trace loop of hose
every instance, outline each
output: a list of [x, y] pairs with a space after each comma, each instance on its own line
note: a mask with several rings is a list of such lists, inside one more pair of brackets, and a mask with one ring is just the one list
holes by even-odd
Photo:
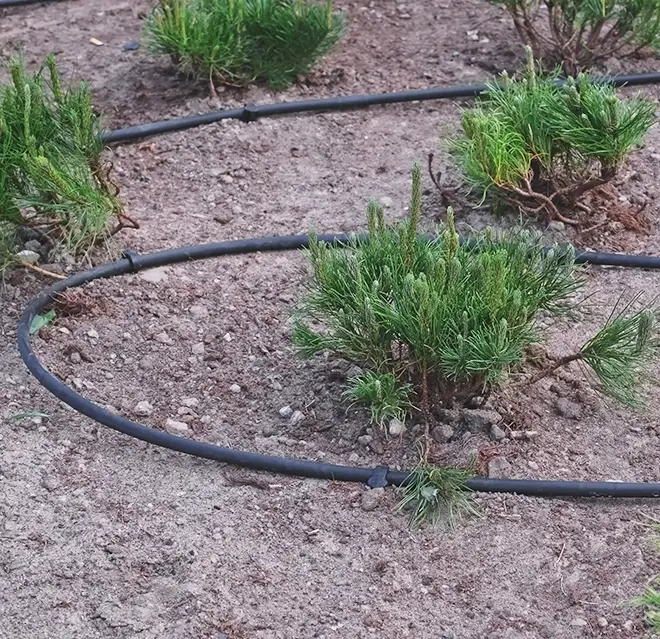
[[[172, 249], [141, 255], [132, 253], [121, 259], [72, 276], [53, 285], [36, 296], [29, 302], [20, 319], [18, 329], [18, 346], [22, 359], [37, 381], [59, 399], [86, 416], [112, 429], [140, 440], [172, 450], [203, 458], [254, 469], [304, 477], [363, 483], [370, 485], [402, 485], [410, 475], [410, 471], [396, 471], [385, 468], [354, 467], [279, 457], [231, 449], [173, 435], [139, 424], [108, 411], [74, 391], [47, 370], [36, 356], [30, 341], [30, 327], [34, 318], [51, 305], [55, 295], [67, 289], [81, 286], [97, 279], [113, 277], [165, 265], [215, 257], [270, 251], [284, 251], [305, 248], [309, 242], [309, 236], [282, 236], [230, 241]], [[465, 482], [470, 489], [482, 492], [514, 493], [539, 497], [607, 497], [652, 498], [660, 497], [660, 483], [637, 483], [582, 481], [555, 481], [500, 479], [474, 477]], [[579, 261], [604, 265], [660, 268], [660, 257], [582, 252], [578, 257]], [[321, 240], [341, 245], [348, 240], [350, 236], [336, 234], [318, 236]]]
[[[103, 142], [114, 143], [131, 141], [149, 136], [184, 130], [228, 119], [238, 119], [245, 122], [250, 122], [265, 117], [301, 113], [351, 110], [377, 105], [447, 99], [470, 98], [488, 90], [485, 84], [444, 87], [375, 94], [343, 96], [309, 100], [258, 105], [249, 104], [241, 108], [229, 109], [203, 114], [133, 126], [103, 133]], [[633, 75], [592, 77], [590, 81], [594, 83], [610, 83], [616, 86], [635, 86], [660, 83], [660, 71]], [[564, 80], [558, 79], [557, 84], [563, 84]]]

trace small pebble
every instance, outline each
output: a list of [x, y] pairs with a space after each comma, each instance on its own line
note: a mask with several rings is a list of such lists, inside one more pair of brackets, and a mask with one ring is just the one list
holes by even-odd
[[92, 338], [93, 339], [98, 339], [99, 337], [99, 333], [94, 329], [90, 329], [87, 333], [88, 337]]
[[393, 418], [389, 423], [388, 431], [391, 436], [398, 436], [402, 435], [405, 429], [405, 425], [399, 419]]
[[370, 435], [366, 434], [359, 437], [358, 436], [358, 441], [361, 445], [366, 446], [367, 446], [373, 441], [373, 437]]
[[240, 393], [242, 389], [241, 390], [241, 386], [235, 383], [230, 386], [230, 391], [233, 393]]
[[440, 424], [434, 428], [431, 434], [434, 439], [439, 443], [446, 443], [450, 441], [454, 435], [454, 429], [450, 425], [446, 424]]
[[604, 617], [599, 617], [597, 621], [599, 627], [604, 628], [608, 626], [608, 620]]
[[492, 424], [490, 430], [490, 435], [491, 439], [498, 441], [506, 437], [506, 432], [496, 424]]
[[582, 415], [582, 411], [581, 406], [565, 398], [558, 398], [555, 403], [555, 407], [558, 414], [569, 419], [579, 420]]
[[81, 363], [81, 356], [79, 352], [75, 351], [70, 354], [70, 361], [75, 364], [77, 364]]
[[122, 46], [123, 51], [133, 51], [139, 49], [140, 46], [140, 42], [136, 40], [126, 41]]
[[144, 400], [139, 402], [135, 407], [133, 412], [137, 415], [142, 416], [148, 416], [152, 414], [154, 409], [153, 408], [149, 401]]
[[55, 490], [60, 486], [59, 482], [56, 479], [48, 477], [42, 481], [42, 485], [47, 491], [51, 492]]
[[185, 398], [182, 402], [183, 405], [187, 407], [192, 408], [197, 407], [199, 404], [199, 400], [196, 398]]
[[291, 416], [293, 412], [292, 408], [288, 405], [286, 405], [279, 409], [279, 413], [282, 417], [287, 418]]
[[369, 512], [374, 511], [380, 504], [384, 496], [384, 488], [374, 488], [366, 491], [363, 495], [361, 501], [361, 506], [364, 511]]
[[537, 462], [531, 460], [527, 462], [528, 467], [531, 469], [536, 471], [539, 470], [539, 466]]
[[192, 353], [195, 355], [200, 355], [204, 354], [205, 350], [205, 346], [203, 342], [195, 343], [192, 347]]
[[294, 426], [304, 421], [305, 417], [305, 415], [300, 411], [295, 411], [291, 416], [290, 420], [290, 424]]
[[185, 433], [189, 431], [188, 425], [183, 422], [181, 422], [168, 418], [165, 424], [165, 430], [170, 433], [175, 435], [179, 435]]

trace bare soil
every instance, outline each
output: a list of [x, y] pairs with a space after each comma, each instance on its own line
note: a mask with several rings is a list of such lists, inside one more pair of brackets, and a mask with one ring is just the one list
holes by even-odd
[[[643, 516], [660, 516], [654, 502], [542, 499], [480, 494], [481, 517], [455, 529], [409, 530], [390, 489], [375, 510], [362, 510], [363, 487], [250, 473], [148, 446], [98, 426], [55, 400], [29, 376], [15, 349], [16, 319], [29, 297], [47, 284], [30, 273], [14, 271], [3, 288], [0, 349], [0, 638], [363, 638], [550, 639], [643, 637], [642, 613], [627, 604], [660, 568]], [[333, 462], [410, 468], [415, 462], [414, 436], [409, 432], [400, 441], [376, 437], [368, 447], [356, 440], [369, 429], [365, 414], [340, 402], [346, 366], [338, 362], [297, 360], [290, 347], [290, 311], [302, 289], [305, 261], [296, 253], [251, 255], [176, 266], [86, 286], [81, 313], [64, 316], [35, 339], [36, 350], [53, 372], [99, 404], [159, 429], [170, 419], [188, 425], [188, 436], [247, 450]], [[392, 218], [406, 214], [411, 166], [436, 151], [437, 169], [447, 166], [441, 142], [459, 126], [459, 104], [437, 102], [376, 108], [367, 111], [270, 119], [248, 124], [231, 121], [108, 150], [127, 210], [142, 227], [116, 236], [110, 256], [125, 248], [143, 251], [259, 235], [362, 230], [367, 199], [386, 198]], [[88, 78], [110, 128], [261, 101], [470, 83], [518, 64], [522, 56], [508, 18], [481, 0], [415, 3], [343, 1], [351, 27], [347, 38], [306, 82], [276, 97], [263, 88], [222, 92], [218, 103], [142, 49], [125, 51], [123, 44], [140, 38], [141, 19], [149, 2], [65, 1], [0, 11], [0, 51], [5, 55], [23, 47], [31, 64], [55, 50], [68, 78]], [[511, 478], [659, 481], [660, 389], [652, 379], [646, 412], [633, 413], [604, 400], [583, 381], [580, 369], [570, 369], [521, 392], [504, 392], [492, 401], [511, 428], [539, 431], [533, 441], [504, 440], [495, 447]], [[585, 247], [658, 253], [657, 207], [660, 140], [655, 127], [624, 172], [617, 207], [645, 205], [651, 229], [638, 234], [610, 224], [586, 237], [554, 232], [548, 238], [572, 240]], [[588, 271], [590, 303], [575, 321], [551, 327], [548, 351], [565, 355], [592, 333], [619, 296], [660, 291], [656, 273], [593, 268]], [[475, 450], [494, 451], [486, 436], [465, 437], [436, 452], [454, 460]], [[443, 216], [439, 194], [425, 177], [425, 225]], [[459, 209], [462, 226], [512, 223], [465, 207]], [[655, 59], [626, 61], [622, 70], [652, 70]], [[278, 412], [286, 405], [306, 416], [294, 426]], [[558, 413], [558, 400], [571, 402], [573, 418]], [[40, 411], [49, 417], [12, 418], [25, 411]]]

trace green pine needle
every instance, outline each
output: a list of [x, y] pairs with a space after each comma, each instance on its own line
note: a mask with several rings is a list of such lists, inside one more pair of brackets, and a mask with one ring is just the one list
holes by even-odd
[[618, 99], [614, 86], [605, 83], [591, 84], [582, 75], [576, 80], [569, 78], [564, 86], [556, 86], [557, 73], [546, 76], [541, 75], [531, 57], [521, 77], [511, 79], [505, 76], [501, 86], [491, 85], [487, 94], [476, 101], [475, 107], [466, 111], [462, 118], [463, 135], [449, 144], [451, 151], [462, 170], [469, 186], [480, 194], [482, 201], [490, 195], [499, 200], [504, 200], [536, 213], [543, 211], [551, 217], [557, 217], [558, 208], [571, 209], [588, 190], [612, 179], [627, 156], [641, 141], [655, 119], [655, 106], [651, 101], [638, 98], [626, 101]]
[[632, 313], [632, 305], [639, 300], [638, 296], [617, 313], [613, 313], [604, 327], [580, 349], [581, 360], [591, 368], [597, 379], [602, 391], [624, 404], [631, 406], [640, 406], [639, 392], [643, 381], [649, 374], [649, 366], [657, 355], [660, 347], [660, 334], [658, 330], [658, 311], [648, 307]]
[[369, 405], [371, 413], [371, 421], [382, 426], [388, 421], [392, 419], [404, 420], [412, 405], [410, 399], [412, 392], [412, 384], [403, 383], [392, 373], [381, 373], [368, 371], [349, 380], [349, 386], [344, 395], [355, 402], [363, 402]]
[[12, 81], [0, 86], [0, 225], [0, 267], [13, 261], [7, 250], [19, 225], [43, 230], [52, 240], [61, 241], [65, 250], [71, 253], [86, 249], [107, 234], [109, 219], [122, 209], [109, 183], [101, 157], [103, 148], [100, 120], [93, 111], [90, 88], [84, 82], [76, 88], [63, 89], [53, 56], [49, 56], [41, 70], [34, 74], [27, 73], [23, 58], [11, 58], [7, 64]]
[[341, 14], [334, 12], [331, 0], [320, 4], [303, 0], [161, 0], [145, 24], [148, 41], [152, 53], [170, 55], [186, 73], [208, 80], [212, 79], [232, 85], [245, 85], [262, 80], [275, 89], [283, 88], [295, 82], [297, 74], [308, 74], [316, 62], [333, 48], [343, 35], [344, 21]]
[[478, 517], [480, 514], [474, 502], [474, 495], [464, 482], [473, 475], [473, 470], [453, 467], [440, 467], [421, 462], [402, 487], [402, 498], [397, 507], [401, 511], [409, 511], [409, 520], [411, 527], [418, 527], [427, 522], [432, 524], [445, 523], [451, 528], [455, 527], [458, 521], [465, 517]]

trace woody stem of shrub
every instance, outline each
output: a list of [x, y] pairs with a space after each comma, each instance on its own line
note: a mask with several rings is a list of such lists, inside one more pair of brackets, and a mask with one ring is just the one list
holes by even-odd
[[553, 363], [553, 365], [546, 368], [524, 382], [525, 387], [526, 386], [534, 384], [543, 379], [558, 369], [574, 361], [582, 360], [583, 356], [581, 352], [579, 352], [560, 358]]

